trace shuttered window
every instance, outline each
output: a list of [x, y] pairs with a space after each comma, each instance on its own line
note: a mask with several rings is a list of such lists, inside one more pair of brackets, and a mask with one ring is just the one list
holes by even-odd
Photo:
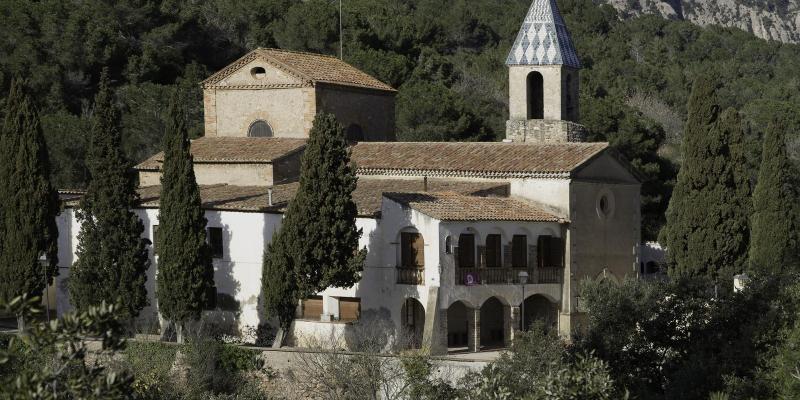
[[360, 298], [339, 298], [339, 305], [340, 321], [357, 321], [360, 316]]
[[416, 267], [424, 267], [424, 242], [421, 234], [417, 233], [403, 232], [401, 235], [401, 266], [409, 268]]
[[525, 268], [528, 266], [527, 251], [528, 253], [527, 235], [514, 235], [512, 239], [512, 258], [511, 262], [513, 267], [518, 268]]
[[459, 267], [464, 268], [475, 268], [475, 240], [474, 235], [470, 234], [463, 234], [459, 236], [458, 247], [459, 251], [458, 255], [459, 259]]
[[496, 234], [492, 234], [487, 236], [486, 241], [486, 266], [490, 268], [500, 268], [502, 265], [502, 255], [501, 250], [502, 246], [501, 239], [501, 235]]
[[305, 319], [319, 321], [321, 317], [323, 310], [323, 301], [321, 296], [312, 296], [307, 299], [303, 300], [302, 305], [302, 318]]
[[563, 248], [561, 238], [543, 235], [538, 237], [538, 253], [539, 267], [563, 267]]

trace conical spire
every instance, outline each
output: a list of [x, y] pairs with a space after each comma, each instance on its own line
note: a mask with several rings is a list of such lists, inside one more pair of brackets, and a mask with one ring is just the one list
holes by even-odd
[[557, 5], [555, 0], [534, 0], [522, 25], [521, 29], [508, 57], [506, 65], [563, 65], [574, 68], [581, 68], [580, 63], [569, 33]]

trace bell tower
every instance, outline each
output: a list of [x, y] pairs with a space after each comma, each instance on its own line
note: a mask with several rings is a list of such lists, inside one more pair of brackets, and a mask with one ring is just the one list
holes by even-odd
[[585, 128], [579, 124], [579, 109], [578, 102], [580, 62], [568, 31], [555, 0], [534, 0], [523, 23], [516, 40], [508, 56], [506, 63], [509, 68], [509, 110], [510, 118], [507, 123], [507, 138], [515, 142], [579, 142], [585, 140]]

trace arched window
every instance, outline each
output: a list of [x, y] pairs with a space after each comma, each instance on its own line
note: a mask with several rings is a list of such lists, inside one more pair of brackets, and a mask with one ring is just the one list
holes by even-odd
[[352, 124], [345, 130], [346, 138], [349, 142], [357, 142], [364, 141], [365, 139], [363, 130], [361, 126], [357, 124]]
[[250, 126], [248, 130], [248, 137], [273, 137], [273, 132], [271, 128], [267, 122], [262, 120], [255, 120]]
[[502, 267], [502, 240], [501, 235], [497, 234], [491, 234], [486, 236], [486, 248], [485, 252], [486, 256], [486, 266], [490, 268], [498, 268]]
[[476, 264], [475, 251], [475, 235], [466, 233], [459, 236], [458, 245], [458, 266], [462, 268], [475, 268]]
[[400, 266], [406, 268], [417, 268], [424, 267], [424, 241], [422, 235], [416, 232], [401, 232], [401, 259]]
[[528, 73], [527, 80], [527, 119], [544, 119], [544, 103], [543, 80], [542, 74], [536, 71]]

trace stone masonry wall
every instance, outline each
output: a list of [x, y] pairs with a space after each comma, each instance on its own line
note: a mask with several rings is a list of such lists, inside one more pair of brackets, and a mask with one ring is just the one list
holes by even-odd
[[521, 143], [525, 142], [530, 143], [550, 143], [583, 142], [586, 140], [586, 130], [584, 126], [573, 122], [561, 120], [508, 120], [507, 123], [506, 139]]

